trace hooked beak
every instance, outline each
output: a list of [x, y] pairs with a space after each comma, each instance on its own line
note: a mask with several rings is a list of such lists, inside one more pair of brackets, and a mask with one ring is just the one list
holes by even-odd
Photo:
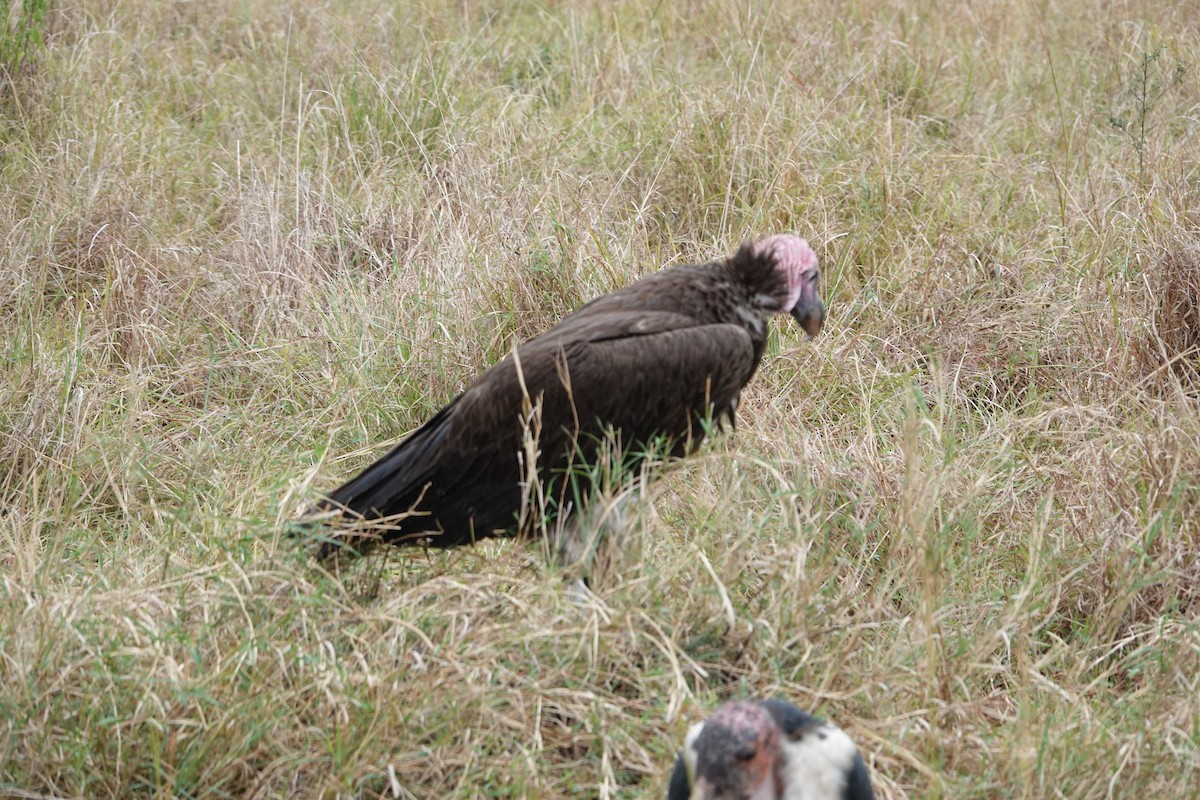
[[[730, 794], [729, 789], [721, 790], [716, 788], [706, 779], [700, 776], [691, 792], [689, 800], [743, 800], [775, 800], [776, 795], [772, 781], [768, 778], [760, 781], [756, 787], [734, 790], [736, 794]], [[750, 794], [745, 794], [746, 790]]]
[[813, 292], [809, 297], [802, 296], [790, 312], [791, 316], [797, 321], [807, 334], [809, 338], [815, 337], [821, 328], [825, 317], [825, 309], [820, 297]]
[[699, 778], [692, 789], [689, 800], [710, 800], [713, 794], [712, 786], [705, 778]]

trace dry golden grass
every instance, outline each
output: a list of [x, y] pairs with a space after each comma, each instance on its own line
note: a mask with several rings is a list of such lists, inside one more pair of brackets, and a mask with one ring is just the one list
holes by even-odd
[[[777, 694], [839, 722], [861, 744], [881, 798], [1183, 798], [1200, 794], [1200, 106], [1200, 16], [1194, 3], [1034, 2], [464, 3], [81, 0], [53, 5], [27, 60], [11, 55], [23, 2], [0, 32], [0, 331], [0, 797], [659, 797], [685, 726], [728, 695]], [[588, 299], [665, 264], [715, 257], [758, 233], [787, 229], [807, 235], [822, 254], [830, 323], [814, 344], [784, 323], [741, 407], [739, 428], [656, 484], [590, 608], [577, 608], [536, 545], [496, 541], [450, 554], [394, 552], [330, 577], [280, 534], [293, 514], [423, 420], [509, 347]]]

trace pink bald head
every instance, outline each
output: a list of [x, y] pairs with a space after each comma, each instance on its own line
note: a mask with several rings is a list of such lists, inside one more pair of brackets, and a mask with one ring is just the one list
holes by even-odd
[[721, 705], [704, 724], [694, 742], [696, 761], [695, 789], [692, 796], [710, 800], [775, 800], [780, 789], [781, 731], [772, 717], [757, 702], [735, 701]]
[[777, 726], [764, 708], [757, 703], [748, 701], [731, 701], [723, 704], [710, 716], [708, 723], [721, 727], [732, 733], [757, 741], [760, 737], [764, 737]]
[[824, 319], [824, 306], [816, 290], [819, 273], [818, 257], [806, 240], [792, 234], [775, 234], [759, 240], [751, 246], [754, 255], [774, 255], [777, 270], [784, 274], [788, 289], [788, 297], [780, 312], [789, 313], [799, 321], [809, 335], [813, 336], [819, 331]]

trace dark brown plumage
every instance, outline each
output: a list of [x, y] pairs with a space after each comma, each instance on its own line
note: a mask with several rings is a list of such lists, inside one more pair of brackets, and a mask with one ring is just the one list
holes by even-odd
[[[392, 517], [377, 528], [378, 538], [397, 543], [419, 539], [439, 547], [455, 546], [502, 532], [517, 532], [523, 496], [523, 461], [530, 408], [539, 407], [538, 472], [551, 513], [570, 512], [575, 490], [586, 496], [592, 487], [584, 477], [575, 488], [562, 478], [573, 466], [595, 463], [607, 431], [615, 431], [626, 454], [626, 467], [633, 467], [649, 442], [665, 439], [669, 456], [683, 456], [702, 441], [706, 419], [732, 419], [738, 396], [760, 363], [767, 336], [766, 318], [773, 313], [791, 313], [811, 336], [819, 330], [825, 314], [817, 289], [817, 258], [804, 240], [783, 233], [741, 247], [733, 257], [717, 262], [666, 269], [585, 305], [486, 371], [462, 394], [365, 471], [329, 494], [321, 508], [368, 520]], [[332, 538], [319, 549], [322, 559], [337, 548]], [[526, 530], [538, 521], [526, 519]]]

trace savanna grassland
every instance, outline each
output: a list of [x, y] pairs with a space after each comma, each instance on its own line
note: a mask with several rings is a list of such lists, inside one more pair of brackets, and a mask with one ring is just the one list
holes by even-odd
[[[862, 746], [880, 798], [1191, 798], [1200, 791], [1200, 5], [1145, 1], [488, 2], [3, 0], [0, 24], [0, 795], [23, 798], [228, 797], [661, 797], [679, 738], [721, 698], [780, 695], [839, 722]], [[595, 601], [581, 607], [536, 543], [493, 542], [447, 554], [407, 549], [323, 572], [284, 531], [287, 520], [436, 411], [487, 365], [582, 302], [665, 265], [719, 257], [747, 238], [783, 229], [806, 235], [821, 254], [828, 325], [812, 343], [784, 318], [739, 411], [739, 426], [653, 486], [622, 549], [594, 580]]]

